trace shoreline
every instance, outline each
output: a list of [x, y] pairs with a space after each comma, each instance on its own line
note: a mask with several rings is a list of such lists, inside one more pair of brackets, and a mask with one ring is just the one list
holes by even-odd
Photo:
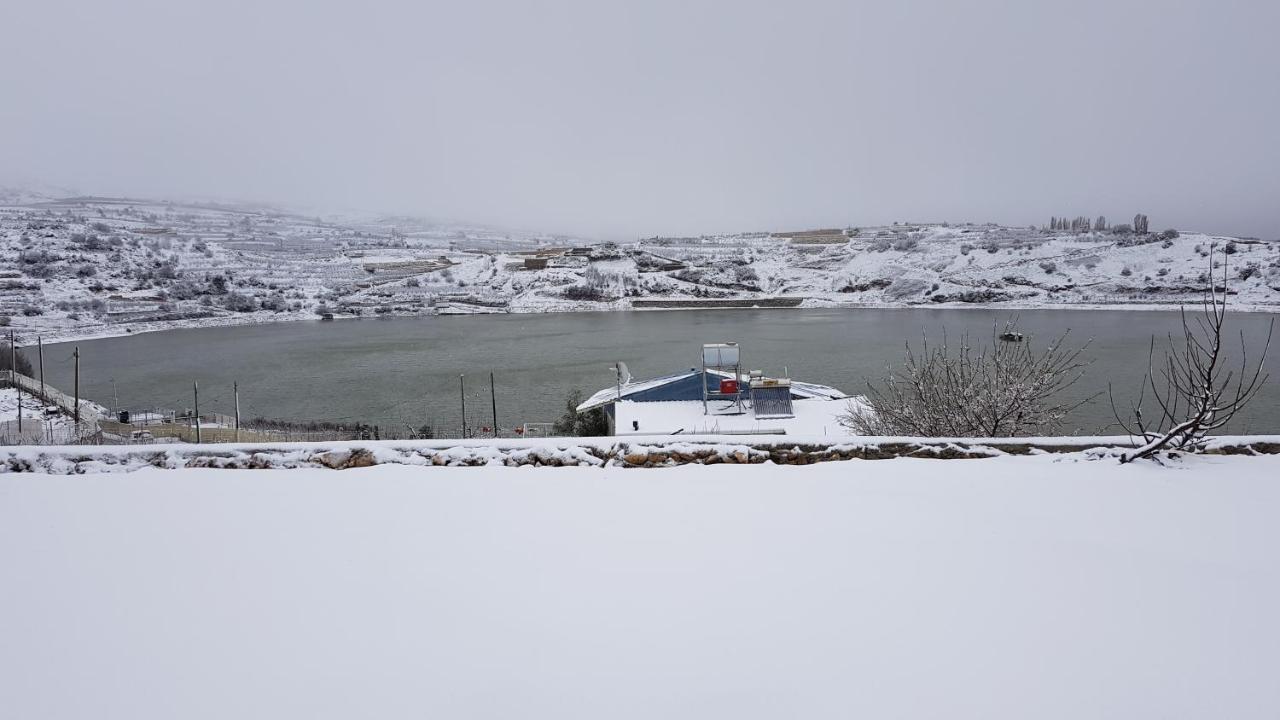
[[[959, 303], [837, 303], [815, 298], [806, 298], [796, 307], [761, 306], [743, 307], [651, 307], [600, 308], [580, 307], [565, 309], [554, 307], [542, 308], [531, 306], [499, 312], [443, 313], [388, 313], [380, 315], [335, 317], [333, 321], [421, 318], [468, 317], [478, 315], [518, 315], [588, 313], [726, 311], [762, 310], [783, 312], [801, 310], [931, 310], [1034, 311], [1049, 310], [1161, 312], [1176, 312], [1184, 308], [1195, 309], [1199, 303], [1167, 304], [1135, 303], [1060, 303], [1044, 304], [1022, 303], [981, 304]], [[124, 337], [140, 334], [192, 329], [273, 325], [307, 321], [322, 321], [312, 313], [274, 313], [264, 316], [257, 313], [192, 320], [158, 321], [87, 327], [82, 331], [56, 332], [44, 334], [33, 328], [9, 327], [17, 336], [20, 346], [34, 344], [37, 334], [49, 345]], [[1244, 305], [1228, 307], [1233, 312], [1280, 315], [1280, 306]]]

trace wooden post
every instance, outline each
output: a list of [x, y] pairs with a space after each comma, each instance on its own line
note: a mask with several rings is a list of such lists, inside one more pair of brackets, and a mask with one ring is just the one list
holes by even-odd
[[462, 424], [462, 436], [465, 440], [467, 436], [467, 430], [465, 410], [465, 393], [464, 374], [460, 374], [460, 394], [461, 402]]
[[23, 427], [22, 418], [22, 395], [21, 388], [18, 384], [17, 376], [16, 353], [16, 343], [14, 331], [10, 330], [11, 357], [11, 380], [17, 394], [17, 425], [19, 436], [19, 443], [21, 443], [21, 435]]
[[193, 381], [194, 407], [193, 411], [195, 427], [195, 435], [197, 444], [201, 443], [201, 433], [198, 400], [198, 381]]
[[73, 354], [74, 360], [74, 416], [75, 432], [78, 439], [80, 423], [80, 406], [79, 395], [80, 380], [79, 363], [80, 355], [78, 350], [78, 346], [75, 346]]
[[238, 382], [234, 382], [233, 385], [235, 419], [235, 439], [238, 443], [240, 439], [239, 433], [240, 427], [240, 410], [238, 390]]
[[42, 336], [38, 336], [38, 348], [39, 370], [39, 379], [41, 387], [41, 401], [47, 403], [47, 396], [44, 379], [43, 358], [43, 353]]
[[496, 394], [494, 388], [494, 374], [491, 370], [490, 376], [491, 396], [493, 420], [493, 425], [492, 429], [493, 437], [498, 438], [498, 422], [496, 406]]

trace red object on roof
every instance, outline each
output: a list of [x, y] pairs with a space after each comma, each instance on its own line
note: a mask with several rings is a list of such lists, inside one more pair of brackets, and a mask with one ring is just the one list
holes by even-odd
[[735, 379], [720, 379], [720, 394], [738, 394], [738, 381]]

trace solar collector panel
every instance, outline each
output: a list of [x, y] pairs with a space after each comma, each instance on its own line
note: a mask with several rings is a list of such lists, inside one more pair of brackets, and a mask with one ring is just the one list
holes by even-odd
[[794, 413], [790, 391], [789, 387], [757, 387], [751, 389], [751, 400], [754, 417], [794, 417]]

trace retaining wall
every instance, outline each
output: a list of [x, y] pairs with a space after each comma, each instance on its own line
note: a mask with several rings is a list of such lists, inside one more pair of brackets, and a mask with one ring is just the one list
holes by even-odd
[[[870, 438], [840, 443], [783, 441], [775, 436], [732, 438], [709, 436], [679, 441], [619, 442], [612, 438], [475, 441], [370, 441], [221, 445], [71, 446], [0, 448], [0, 472], [37, 472], [63, 474], [130, 471], [146, 467], [172, 468], [274, 469], [316, 467], [338, 470], [384, 464], [424, 466], [513, 466], [661, 468], [689, 464], [755, 464], [806, 465], [820, 462], [920, 458], [945, 460], [978, 459], [1014, 455], [1086, 452], [1096, 456], [1115, 456], [1132, 445], [1123, 437], [1003, 439]], [[1280, 454], [1280, 436], [1234, 436], [1211, 439], [1204, 450], [1211, 454]]]

